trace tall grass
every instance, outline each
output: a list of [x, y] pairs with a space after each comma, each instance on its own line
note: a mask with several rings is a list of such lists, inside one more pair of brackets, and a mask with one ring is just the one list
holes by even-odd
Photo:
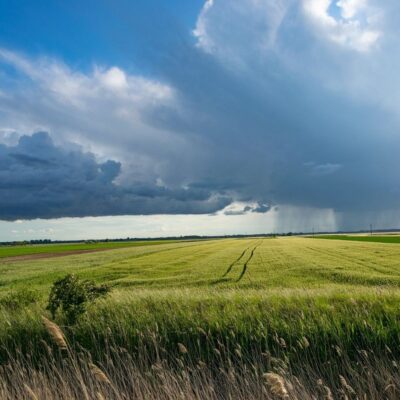
[[[277, 337], [282, 350], [279, 358], [272, 356], [270, 352], [260, 352], [257, 347], [244, 350], [231, 332], [232, 339], [229, 343], [216, 340], [204, 332], [199, 332], [213, 350], [213, 356], [206, 360], [180, 342], [174, 351], [165, 349], [160, 333], [155, 331], [142, 332], [136, 351], [130, 351], [115, 342], [111, 332], [99, 359], [94, 361], [91, 353], [76, 343], [74, 348], [61, 346], [57, 337], [64, 335], [59, 328], [46, 325], [49, 333], [48, 340], [42, 342], [42, 354], [36, 358], [18, 351], [9, 355], [8, 363], [0, 367], [0, 398], [5, 400], [18, 399], [163, 399], [293, 399], [301, 400], [317, 399], [398, 399], [400, 392], [400, 377], [397, 360], [388, 347], [384, 354], [375, 352], [370, 349], [357, 349], [357, 358], [351, 358], [338, 347], [337, 356], [329, 362], [321, 363], [312, 351], [313, 343], [304, 340], [290, 347]], [[296, 359], [301, 365], [292, 365], [286, 352], [296, 348], [304, 357]], [[54, 329], [60, 330], [55, 336]]]
[[145, 290], [134, 295], [118, 293], [93, 305], [86, 316], [76, 326], [66, 327], [62, 319], [57, 321], [59, 327], [46, 319], [42, 322], [43, 305], [39, 303], [18, 310], [1, 307], [2, 323], [0, 333], [1, 348], [0, 399], [86, 399], [132, 399], [206, 399], [256, 399], [288, 398], [292, 399], [333, 398], [363, 398], [372, 399], [399, 398], [400, 378], [397, 367], [400, 361], [399, 342], [399, 296], [390, 290], [356, 293], [352, 296], [336, 293], [328, 295], [316, 292], [289, 295], [235, 290], [224, 292], [175, 290], [158, 292]]

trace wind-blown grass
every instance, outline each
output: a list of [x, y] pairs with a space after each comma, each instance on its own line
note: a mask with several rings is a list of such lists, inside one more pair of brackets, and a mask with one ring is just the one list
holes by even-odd
[[[326, 298], [317, 293], [304, 295], [300, 298], [269, 296], [252, 293], [241, 301], [240, 292], [208, 296], [201, 292], [189, 299], [186, 291], [170, 292], [157, 299], [142, 291], [137, 298], [117, 296], [93, 306], [86, 317], [74, 328], [63, 327], [70, 347], [68, 353], [60, 352], [57, 345], [57, 336], [39, 322], [40, 307], [25, 314], [3, 315], [14, 329], [10, 329], [7, 341], [2, 336], [2, 343], [8, 350], [6, 356], [8, 368], [0, 369], [0, 383], [3, 387], [3, 398], [21, 398], [26, 391], [25, 384], [40, 398], [80, 399], [96, 397], [99, 391], [105, 398], [174, 399], [221, 399], [280, 399], [264, 375], [271, 372], [281, 377], [287, 391], [287, 398], [298, 399], [324, 398], [329, 392], [336, 399], [355, 392], [359, 398], [380, 399], [384, 391], [387, 399], [396, 399], [400, 391], [398, 336], [398, 297], [389, 292], [368, 294], [356, 293], [358, 301], [339, 295]], [[95, 369], [93, 365], [98, 366], [105, 376]], [[18, 331], [22, 337], [14, 336]], [[20, 394], [14, 397], [10, 393]]]

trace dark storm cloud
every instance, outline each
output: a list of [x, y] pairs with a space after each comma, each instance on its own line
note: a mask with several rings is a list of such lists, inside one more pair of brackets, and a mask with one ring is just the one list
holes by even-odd
[[[158, 74], [172, 86], [178, 89], [190, 111], [176, 119], [172, 113], [159, 124], [185, 130], [187, 126], [210, 144], [202, 173], [216, 186], [229, 185], [236, 195], [236, 200], [319, 208], [331, 208], [350, 216], [355, 212], [398, 208], [400, 203], [400, 177], [398, 173], [398, 153], [400, 149], [400, 127], [396, 102], [400, 99], [400, 81], [392, 74], [400, 64], [398, 53], [400, 43], [391, 36], [399, 30], [392, 21], [400, 10], [393, 1], [384, 4], [372, 1], [350, 20], [341, 19], [329, 26], [324, 15], [317, 21], [321, 8], [316, 2], [264, 1], [257, 2], [210, 1], [199, 21], [197, 47], [177, 29], [175, 38], [169, 28], [168, 53], [163, 52], [165, 38], [153, 32], [153, 50], [148, 62], [159, 67]], [[362, 25], [368, 11], [372, 20], [378, 20], [375, 14], [381, 16], [381, 8], [389, 14], [375, 26]], [[229, 215], [243, 212], [226, 210]], [[327, 9], [326, 18], [331, 18]]]
[[119, 185], [114, 182], [120, 173], [121, 164], [111, 160], [101, 163], [97, 162], [94, 155], [77, 149], [69, 150], [55, 145], [47, 133], [40, 132], [30, 136], [22, 136], [16, 146], [0, 145], [0, 219], [7, 220], [41, 218], [50, 218], [70, 216], [86, 216], [165, 213], [211, 213], [222, 208], [230, 202], [229, 198], [215, 195], [211, 192], [204, 189], [188, 188], [174, 190], [148, 183], [138, 183], [129, 187]]

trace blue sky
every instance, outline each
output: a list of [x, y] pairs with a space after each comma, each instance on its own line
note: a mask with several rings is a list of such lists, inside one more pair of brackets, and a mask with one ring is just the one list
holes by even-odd
[[190, 234], [211, 234], [322, 229], [367, 229], [371, 223], [378, 228], [397, 228], [400, 222], [400, 183], [398, 155], [400, 147], [400, 101], [398, 20], [400, 8], [395, 0], [294, 0], [122, 1], [34, 1], [0, 2], [0, 239], [143, 236]]
[[[147, 27], [138, 25], [157, 24], [164, 24], [163, 29], [168, 29], [168, 24], [180, 27], [189, 31], [195, 23], [198, 14], [202, 8], [203, 2], [199, 0], [189, 2], [184, 0], [173, 0], [166, 2], [153, 0], [137, 1], [121, 0], [115, 3], [105, 0], [89, 0], [84, 2], [75, 0], [66, 2], [59, 0], [45, 0], [38, 2], [31, 2], [24, 0], [17, 0], [12, 2], [2, 1], [0, 5], [0, 42], [2, 46], [20, 50], [29, 55], [49, 55], [60, 58], [67, 63], [82, 68], [88, 68], [94, 63], [109, 64], [113, 65], [117, 63], [124, 68], [130, 68], [138, 61], [132, 51], [133, 48], [143, 45], [145, 41], [140, 30]], [[131, 47], [131, 52], [126, 52], [127, 46]]]

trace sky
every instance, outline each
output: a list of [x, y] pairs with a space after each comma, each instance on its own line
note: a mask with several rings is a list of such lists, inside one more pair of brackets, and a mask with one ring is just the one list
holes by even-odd
[[400, 5], [397, 0], [174, 0], [60, 1], [0, 0], [0, 241], [48, 238], [63, 240], [68, 239], [238, 234], [321, 230], [326, 231], [367, 229], [400, 228], [400, 77]]

